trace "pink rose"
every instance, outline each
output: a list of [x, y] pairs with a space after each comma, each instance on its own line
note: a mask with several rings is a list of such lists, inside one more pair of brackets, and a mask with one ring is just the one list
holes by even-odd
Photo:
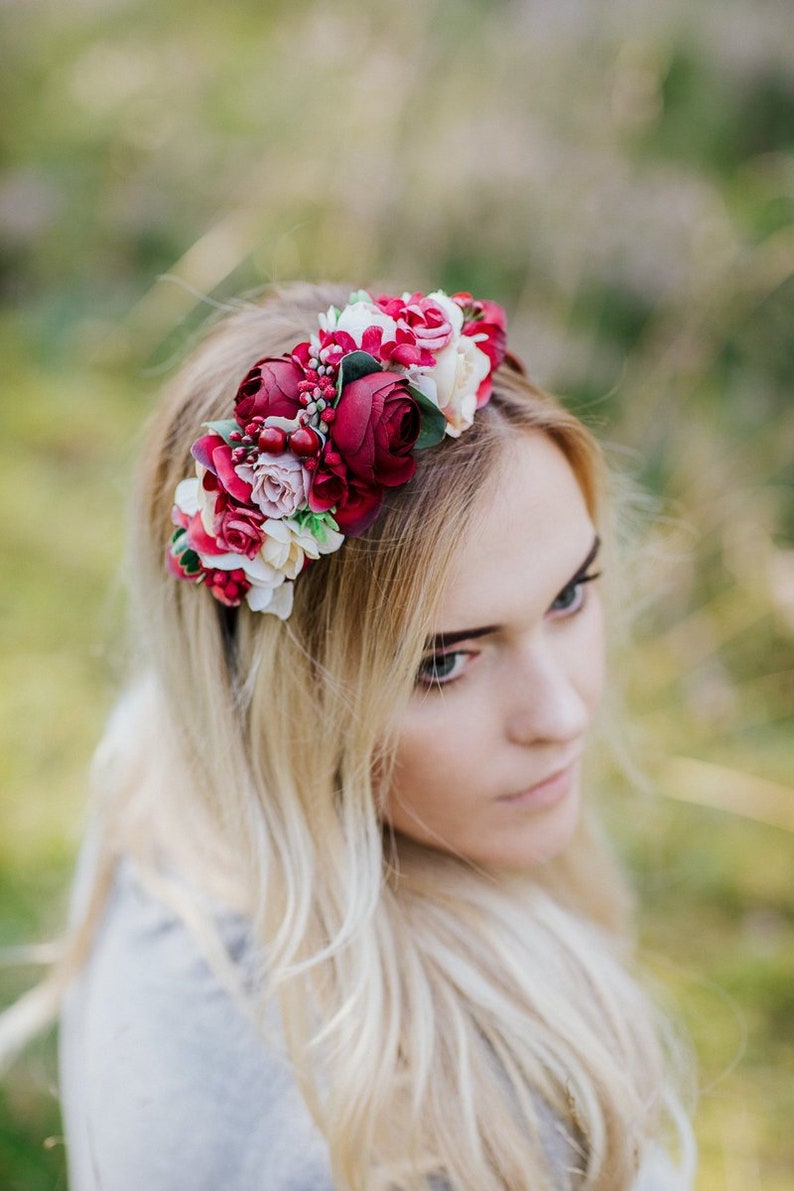
[[289, 517], [298, 509], [306, 504], [308, 484], [306, 472], [300, 460], [290, 452], [284, 452], [278, 455], [261, 454], [253, 464], [246, 463], [238, 464], [236, 469], [239, 476], [251, 486], [251, 501], [269, 518]]
[[390, 297], [385, 295], [376, 299], [376, 305], [400, 325], [410, 331], [418, 348], [433, 352], [439, 351], [449, 342], [453, 332], [453, 328], [445, 311], [431, 296], [424, 296], [419, 292], [403, 298]]
[[382, 363], [407, 368], [418, 366], [431, 368], [435, 361], [433, 354], [425, 348], [419, 346], [412, 332], [402, 327], [396, 329], [394, 339], [383, 342], [383, 327], [374, 325], [367, 328], [362, 335], [362, 349]]
[[416, 463], [411, 453], [420, 432], [420, 411], [402, 375], [385, 371], [372, 372], [344, 386], [330, 429], [333, 447], [341, 456], [350, 472], [369, 484], [375, 483], [390, 486], [403, 485], [414, 474]]
[[264, 517], [258, 510], [243, 508], [232, 503], [219, 501], [216, 510], [214, 530], [218, 545], [225, 552], [240, 554], [251, 559], [255, 557], [261, 546], [263, 537], [261, 527]]
[[267, 357], [258, 361], [247, 374], [239, 388], [235, 400], [235, 418], [243, 430], [254, 417], [278, 416], [293, 419], [301, 407], [298, 386], [306, 378], [302, 369], [291, 357]]

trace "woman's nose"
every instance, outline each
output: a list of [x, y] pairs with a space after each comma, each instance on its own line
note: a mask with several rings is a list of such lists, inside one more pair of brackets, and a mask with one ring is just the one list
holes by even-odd
[[583, 737], [589, 728], [593, 712], [592, 701], [587, 698], [587, 683], [582, 681], [587, 665], [587, 658], [572, 656], [564, 649], [556, 648], [553, 641], [535, 640], [522, 650], [514, 679], [507, 694], [506, 727], [508, 738], [519, 744], [552, 743], [567, 743]]

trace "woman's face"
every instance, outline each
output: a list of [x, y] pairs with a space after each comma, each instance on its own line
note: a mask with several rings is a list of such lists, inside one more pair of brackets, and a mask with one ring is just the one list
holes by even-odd
[[400, 720], [395, 775], [387, 797], [387, 820], [398, 833], [480, 864], [520, 869], [553, 858], [570, 842], [579, 814], [580, 758], [603, 689], [604, 641], [602, 605], [597, 582], [597, 536], [576, 478], [561, 450], [541, 432], [517, 434], [505, 450], [498, 487], [484, 496], [479, 514], [462, 536], [409, 707]]

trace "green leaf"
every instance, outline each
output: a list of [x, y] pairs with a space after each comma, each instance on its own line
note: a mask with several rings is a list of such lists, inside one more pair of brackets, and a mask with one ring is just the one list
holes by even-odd
[[340, 367], [338, 379], [337, 390], [339, 397], [346, 385], [367, 375], [383, 370], [381, 364], [367, 352], [356, 350], [343, 357]]
[[230, 434], [235, 431], [240, 432], [240, 425], [233, 419], [215, 421], [207, 422], [203, 424], [207, 429], [223, 438], [224, 442], [231, 446]]
[[186, 574], [195, 574], [202, 570], [201, 562], [198, 555], [192, 550], [188, 548], [183, 551], [179, 557], [179, 562]]
[[409, 391], [419, 407], [421, 418], [421, 429], [414, 449], [421, 450], [435, 445], [444, 439], [446, 428], [446, 420], [442, 411], [426, 396], [413, 386], [409, 386]]
[[326, 531], [330, 529], [339, 532], [339, 527], [331, 512], [327, 511], [320, 513], [315, 513], [305, 507], [293, 514], [293, 519], [303, 528], [307, 530], [320, 542], [324, 542], [326, 538]]

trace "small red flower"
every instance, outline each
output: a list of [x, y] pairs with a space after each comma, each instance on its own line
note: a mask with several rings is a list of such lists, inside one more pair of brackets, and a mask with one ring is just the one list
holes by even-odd
[[242, 569], [237, 569], [230, 571], [204, 568], [204, 583], [218, 600], [226, 606], [235, 607], [240, 605], [252, 585]]

